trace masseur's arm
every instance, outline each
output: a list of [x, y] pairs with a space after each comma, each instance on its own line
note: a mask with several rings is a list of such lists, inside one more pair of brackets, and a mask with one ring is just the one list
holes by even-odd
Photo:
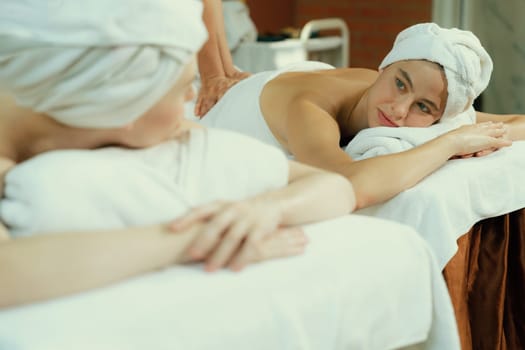
[[202, 116], [207, 113], [229, 88], [239, 81], [250, 75], [247, 73], [242, 73], [235, 69], [229, 48], [227, 42], [224, 24], [222, 4], [221, 0], [203, 0], [204, 9], [203, 12], [203, 19], [209, 34], [208, 40], [201, 49], [198, 54], [198, 64], [201, 81], [201, 86], [197, 100], [194, 113], [198, 116]]
[[494, 122], [502, 122], [508, 126], [508, 138], [513, 141], [521, 140], [525, 140], [525, 115], [504, 115], [492, 114], [480, 112], [476, 112], [476, 120], [478, 123], [491, 121]]
[[382, 202], [413, 186], [440, 167], [453, 156], [470, 153], [490, 148], [499, 148], [510, 145], [509, 141], [499, 138], [506, 132], [502, 125], [496, 124], [488, 126], [481, 124], [460, 128], [439, 137], [420, 146], [404, 152], [357, 161], [353, 161], [339, 146], [340, 134], [338, 125], [328, 113], [315, 104], [304, 99], [291, 104], [286, 122], [286, 131], [288, 147], [297, 160], [322, 168], [340, 173], [348, 178], [353, 184], [358, 209]]
[[29, 237], [5, 239], [0, 242], [0, 308], [56, 297], [102, 286], [133, 276], [166, 267], [172, 264], [186, 261], [183, 251], [194, 237], [198, 224], [176, 235], [169, 232], [165, 227], [160, 225], [141, 228], [78, 233], [41, 234]]

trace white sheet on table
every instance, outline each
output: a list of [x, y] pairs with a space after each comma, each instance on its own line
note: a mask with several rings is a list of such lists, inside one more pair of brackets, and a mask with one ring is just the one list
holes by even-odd
[[407, 227], [382, 220], [353, 215], [305, 227], [311, 241], [305, 254], [297, 257], [271, 261], [249, 267], [238, 275], [224, 270], [208, 276], [199, 265], [175, 267], [112, 286], [69, 297], [0, 312], [0, 348], [21, 350], [94, 349], [100, 350], [111, 349], [183, 349], [187, 350], [210, 349], [390, 349], [423, 342], [423, 349], [459, 349], [456, 325], [447, 291], [439, 270], [423, 240]]
[[456, 240], [476, 223], [484, 219], [501, 215], [525, 207], [525, 141], [518, 141], [508, 148], [502, 149], [486, 157], [452, 160], [414, 187], [403, 192], [385, 203], [359, 211], [359, 213], [392, 220], [404, 223], [416, 229], [430, 245], [442, 269], [457, 250]]
[[[349, 216], [340, 219], [311, 226], [306, 229], [312, 240], [305, 256], [257, 265], [238, 275], [225, 271], [209, 276], [198, 266], [177, 267], [106, 288], [51, 302], [0, 312], [0, 348], [52, 350], [65, 348], [112, 349], [306, 349], [385, 349], [425, 341], [428, 349], [458, 349], [453, 314], [444, 282], [424, 242], [409, 228], [377, 219]], [[50, 231], [119, 227], [163, 221], [183, 213], [188, 207], [219, 198], [234, 199], [285, 185], [288, 175], [287, 159], [277, 149], [235, 133], [216, 130], [195, 130], [186, 142], [170, 142], [150, 149], [133, 151], [119, 149], [50, 152], [18, 166], [9, 172], [1, 213], [4, 220], [16, 226], [14, 230], [20, 235]]]

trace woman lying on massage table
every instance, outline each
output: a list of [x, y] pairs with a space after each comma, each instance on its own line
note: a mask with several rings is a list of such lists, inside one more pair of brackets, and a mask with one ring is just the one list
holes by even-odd
[[[156, 27], [167, 29], [168, 37], [151, 36], [147, 28], [122, 34], [133, 36], [134, 45], [118, 46], [119, 41], [130, 42], [128, 37], [116, 38], [97, 25], [85, 32], [101, 40], [97, 47], [83, 41], [81, 33], [70, 32], [66, 37], [60, 29], [43, 27], [49, 38], [43, 42], [28, 35], [18, 39], [16, 24], [24, 28], [23, 32], [43, 33], [37, 7], [28, 6], [28, 11], [34, 11], [29, 28], [23, 24], [25, 17], [11, 26], [10, 33], [0, 33], [6, 44], [0, 56], [0, 86], [17, 98], [18, 104], [8, 95], [1, 96], [0, 131], [0, 187], [2, 191], [1, 218], [8, 227], [15, 227], [25, 220], [27, 225], [36, 225], [36, 218], [19, 216], [15, 211], [37, 205], [35, 191], [46, 191], [43, 172], [34, 173], [34, 189], [20, 187], [19, 168], [40, 158], [35, 156], [49, 151], [69, 149], [94, 149], [113, 144], [128, 148], [146, 148], [188, 133], [188, 127], [183, 123], [184, 102], [194, 96], [191, 85], [195, 71], [194, 55], [207, 36], [200, 18], [200, 4], [193, 2], [171, 1], [167, 7], [156, 6]], [[239, 135], [240, 146], [259, 150], [264, 161], [276, 161], [284, 172], [254, 176], [255, 184], [251, 185], [253, 196], [237, 201], [212, 202], [173, 222], [132, 228], [119, 227], [96, 231], [65, 228], [49, 234], [21, 238], [14, 236], [0, 221], [0, 308], [89, 289], [176, 263], [205, 260], [208, 271], [227, 266], [237, 270], [252, 262], [302, 253], [306, 242], [303, 232], [292, 226], [350, 213], [354, 208], [352, 186], [344, 177], [286, 160], [285, 156], [264, 144]], [[61, 193], [50, 193], [43, 206], [52, 208], [53, 200]], [[175, 33], [192, 33], [192, 42], [186, 42]], [[89, 15], [99, 19], [94, 7], [83, 15], [89, 24]], [[65, 24], [69, 20], [66, 15], [78, 7], [73, 1], [72, 8], [65, 7]], [[75, 203], [71, 202], [66, 214], [75, 217]], [[342, 193], [347, 200], [332, 201], [332, 197]], [[225, 154], [224, 159], [235, 159], [235, 155]], [[172, 18], [187, 18], [182, 24]], [[31, 233], [38, 233], [39, 227], [33, 228]], [[68, 234], [73, 231], [85, 231], [77, 234]], [[93, 168], [94, 175], [102, 170]], [[24, 201], [16, 196], [27, 196]], [[173, 213], [171, 218], [184, 213]]]
[[393, 127], [405, 126], [427, 127], [441, 120], [449, 120], [471, 107], [473, 101], [488, 85], [492, 69], [492, 61], [476, 37], [470, 32], [453, 29], [442, 29], [433, 23], [411, 26], [399, 34], [391, 51], [380, 64], [380, 71], [359, 68], [333, 69], [325, 64], [308, 62], [286, 70], [256, 74], [230, 89], [214, 108], [200, 122], [207, 126], [231, 129], [257, 138], [282, 149], [297, 160], [342, 174], [352, 181], [356, 193], [357, 207], [362, 208], [385, 200], [414, 185], [455, 156], [481, 156], [508, 145], [514, 140], [525, 138], [525, 118], [521, 116], [500, 116], [477, 112], [477, 124], [460, 127], [420, 146], [404, 152], [354, 162], [340, 146], [343, 140], [348, 140], [365, 128], [380, 126]]

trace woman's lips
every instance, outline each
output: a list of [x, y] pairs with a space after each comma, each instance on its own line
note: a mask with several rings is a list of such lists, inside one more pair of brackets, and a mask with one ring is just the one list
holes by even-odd
[[381, 111], [379, 111], [378, 114], [379, 123], [384, 126], [391, 127], [399, 127], [399, 125], [398, 125], [392, 121]]

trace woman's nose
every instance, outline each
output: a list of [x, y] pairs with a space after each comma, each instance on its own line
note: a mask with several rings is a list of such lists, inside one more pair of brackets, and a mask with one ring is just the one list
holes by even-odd
[[396, 120], [400, 120], [404, 119], [407, 115], [410, 108], [411, 103], [408, 97], [404, 96], [401, 96], [403, 97], [399, 97], [393, 104], [392, 107], [391, 116]]

